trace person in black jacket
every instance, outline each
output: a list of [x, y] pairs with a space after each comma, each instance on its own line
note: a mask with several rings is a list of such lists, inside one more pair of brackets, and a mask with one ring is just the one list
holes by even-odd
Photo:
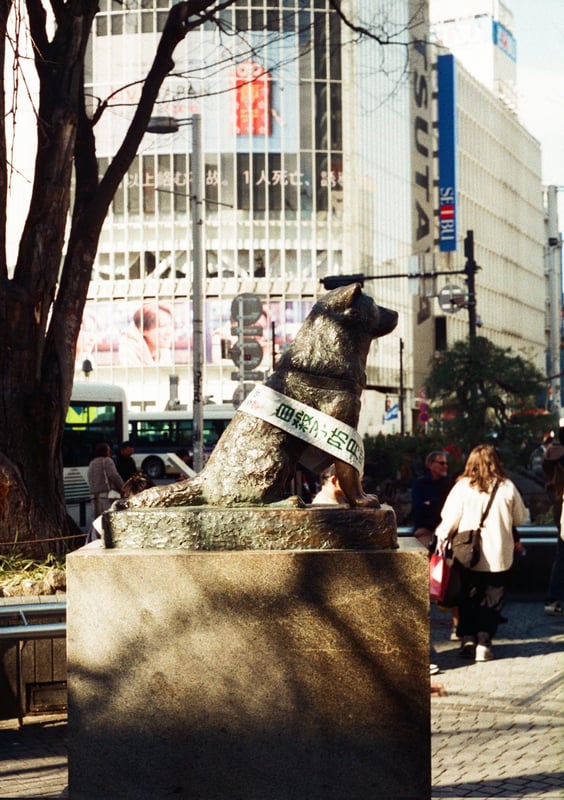
[[124, 482], [130, 478], [138, 471], [135, 462], [132, 456], [134, 449], [132, 445], [129, 441], [120, 443], [118, 454], [115, 459], [116, 466], [117, 470]]
[[[441, 512], [444, 502], [452, 487], [454, 482], [452, 478], [448, 476], [448, 454], [444, 451], [431, 451], [425, 459], [426, 474], [415, 479], [412, 486], [412, 511], [414, 527], [413, 534], [419, 542], [432, 551], [436, 542], [435, 531], [441, 519]], [[451, 641], [459, 641], [457, 630], [459, 620], [457, 607], [451, 607], [452, 631], [450, 637]]]
[[431, 548], [434, 540], [434, 532], [441, 519], [441, 510], [447, 495], [452, 487], [453, 481], [448, 475], [448, 454], [444, 451], [432, 451], [425, 459], [426, 474], [415, 479], [412, 488], [413, 535], [427, 548]]

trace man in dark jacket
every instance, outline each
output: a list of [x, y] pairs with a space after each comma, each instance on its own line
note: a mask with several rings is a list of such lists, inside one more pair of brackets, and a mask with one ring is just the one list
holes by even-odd
[[[425, 459], [426, 470], [424, 475], [414, 480], [412, 487], [412, 509], [414, 525], [413, 535], [426, 547], [431, 550], [434, 548], [435, 538], [434, 532], [441, 519], [441, 512], [444, 502], [452, 487], [454, 482], [448, 475], [448, 454], [444, 451], [431, 451]], [[451, 641], [460, 641], [457, 631], [458, 621], [458, 608], [454, 607], [451, 610], [453, 627], [450, 637]]]
[[414, 480], [412, 488], [412, 505], [414, 528], [414, 535], [424, 546], [429, 548], [433, 542], [435, 530], [441, 520], [441, 510], [447, 495], [452, 487], [453, 481], [448, 475], [448, 457], [445, 451], [432, 451], [425, 459], [426, 474]]
[[118, 454], [115, 459], [117, 471], [125, 482], [137, 471], [135, 461], [132, 456], [134, 449], [130, 442], [127, 441], [120, 444]]

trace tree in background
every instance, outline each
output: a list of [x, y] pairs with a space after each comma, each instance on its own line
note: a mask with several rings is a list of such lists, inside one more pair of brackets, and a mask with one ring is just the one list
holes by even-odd
[[546, 390], [546, 380], [536, 367], [507, 348], [500, 348], [484, 337], [475, 338], [456, 342], [447, 350], [440, 353], [434, 360], [426, 385], [431, 411], [430, 429], [455, 442], [467, 453], [473, 446], [494, 436], [500, 444], [512, 450], [520, 445], [523, 437], [538, 437], [556, 424], [551, 414], [522, 414], [527, 410], [536, 409]]

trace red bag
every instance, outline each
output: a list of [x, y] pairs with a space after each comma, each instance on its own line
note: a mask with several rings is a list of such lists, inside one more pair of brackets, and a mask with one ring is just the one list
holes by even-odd
[[451, 575], [452, 567], [444, 556], [438, 553], [432, 553], [430, 557], [429, 568], [430, 597], [432, 601], [441, 603], [445, 598]]

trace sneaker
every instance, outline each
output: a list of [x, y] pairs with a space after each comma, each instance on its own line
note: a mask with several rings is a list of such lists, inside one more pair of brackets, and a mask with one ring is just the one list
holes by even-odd
[[476, 646], [474, 641], [472, 638], [464, 637], [459, 653], [462, 658], [473, 659], [475, 658], [475, 652]]
[[439, 673], [441, 668], [437, 665], [432, 663], [430, 665], [430, 676], [435, 675]]
[[564, 607], [561, 601], [555, 600], [557, 601], [546, 602], [544, 609], [544, 614], [552, 616], [564, 616]]
[[450, 641], [461, 641], [461, 637], [457, 634], [457, 630], [455, 625], [450, 634]]
[[490, 646], [481, 644], [476, 645], [475, 658], [475, 662], [483, 662], [487, 661], [492, 660], [494, 656]]

